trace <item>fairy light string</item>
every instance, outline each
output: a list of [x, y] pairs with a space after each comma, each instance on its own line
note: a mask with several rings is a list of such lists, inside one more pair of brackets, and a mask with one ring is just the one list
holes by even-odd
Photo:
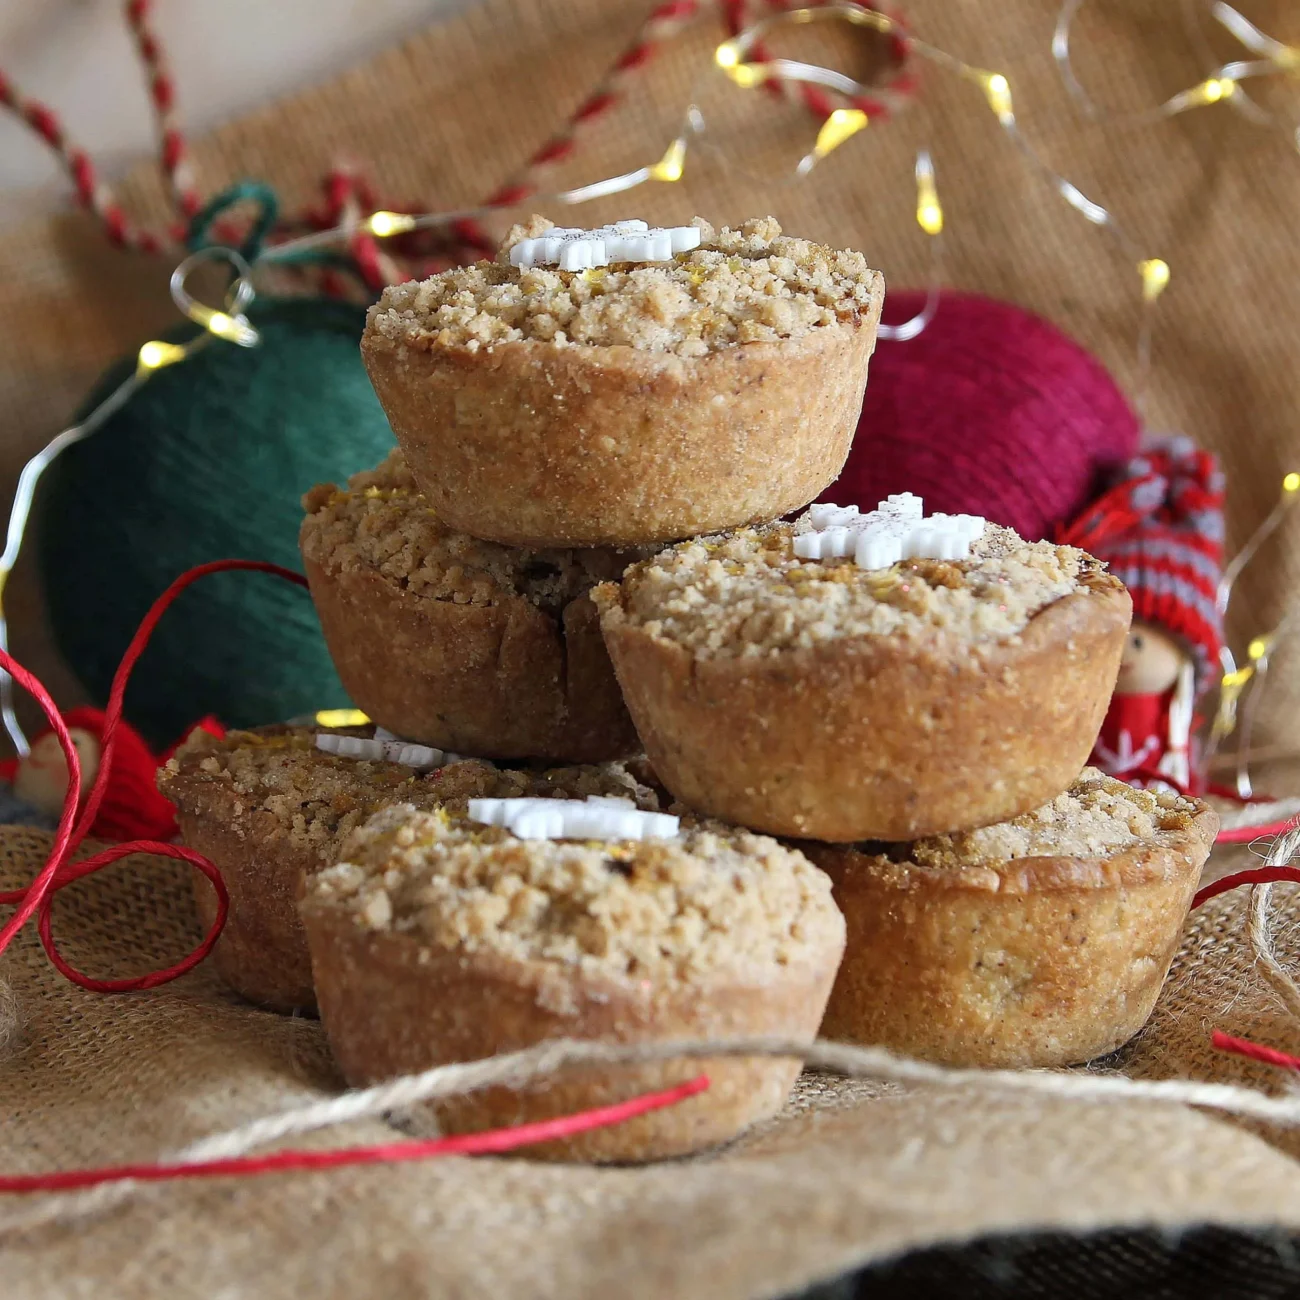
[[1236, 792], [1239, 798], [1247, 800], [1254, 798], [1253, 782], [1250, 772], [1250, 757], [1254, 726], [1262, 700], [1273, 652], [1290, 631], [1293, 624], [1300, 622], [1300, 609], [1288, 615], [1269, 632], [1252, 640], [1248, 647], [1249, 690], [1242, 706], [1236, 764]]
[[[9, 648], [2, 593], [19, 553], [37, 483], [46, 467], [66, 448], [91, 435], [161, 367], [178, 363], [214, 338], [248, 347], [258, 338], [244, 313], [253, 296], [252, 264], [292, 264], [344, 241], [358, 252], [359, 240], [380, 241], [422, 230], [460, 228], [501, 211], [506, 197], [518, 204], [527, 186], [470, 209], [414, 214], [378, 209], [358, 221], [354, 186], [338, 186], [338, 213], [353, 205], [348, 220], [321, 231], [267, 245], [276, 219], [274, 196], [264, 187], [242, 185], [200, 207], [180, 162], [183, 151], [170, 116], [174, 98], [158, 43], [146, 24], [150, 5], [131, 0], [127, 15], [153, 77], [151, 86], [178, 208], [188, 214], [187, 243], [201, 243], [234, 201], [252, 197], [262, 208], [243, 242], [243, 254], [218, 242], [189, 255], [172, 273], [171, 290], [178, 309], [205, 331], [182, 346], [151, 339], [141, 347], [135, 373], [78, 424], [60, 433], [25, 466], [11, 513], [5, 550], [0, 559], [0, 650]], [[803, 175], [868, 125], [870, 111], [889, 112], [869, 87], [829, 68], [765, 56], [760, 43], [779, 26], [825, 21], [864, 25], [888, 37], [899, 65], [913, 48], [966, 76], [978, 79], [1004, 127], [1014, 126], [1008, 85], [1000, 74], [985, 74], [923, 43], [917, 43], [887, 14], [853, 5], [833, 4], [781, 12], [727, 38], [715, 51], [715, 61], [740, 86], [780, 82], [845, 96], [849, 104], [826, 109], [813, 150], [802, 160], [796, 174]], [[602, 180], [536, 197], [536, 203], [573, 206], [652, 183], [672, 184], [684, 176], [691, 141], [707, 129], [701, 111], [692, 103], [678, 135], [656, 161]], [[939, 237], [944, 222], [931, 158], [922, 150], [915, 164], [918, 224], [933, 244], [931, 287], [924, 310], [910, 322], [881, 328], [883, 337], [912, 338], [927, 324], [937, 303], [941, 269]], [[696, 14], [697, 5], [674, 1], [656, 8], [632, 53], [623, 55], [611, 76], [618, 80], [645, 63], [655, 45]], [[226, 258], [236, 271], [227, 303], [216, 309], [195, 299], [185, 288], [187, 275], [201, 259]], [[0, 79], [0, 98], [25, 116], [66, 159], [75, 176], [83, 172], [79, 154], [70, 155], [57, 119], [48, 110], [20, 98], [9, 83]], [[20, 756], [29, 749], [13, 708], [12, 681], [0, 674], [0, 717]], [[603, 89], [581, 106], [572, 121], [575, 129], [609, 106], [614, 94], [608, 77]], [[102, 213], [110, 198], [93, 186], [79, 189], [83, 201]], [[551, 146], [533, 164], [551, 163], [573, 150]], [[402, 274], [396, 264], [383, 265], [371, 248], [368, 264], [392, 276]], [[121, 238], [133, 247], [163, 247], [161, 236], [146, 240]], [[107, 222], [121, 234], [126, 229], [115, 205]], [[740, 10], [728, 4], [727, 13], [734, 20]]]
[[[1236, 764], [1236, 786], [1239, 797], [1251, 798], [1252, 785], [1248, 766], [1251, 734], [1271, 651], [1282, 638], [1290, 620], [1286, 619], [1269, 633], [1253, 638], [1248, 645], [1246, 663], [1239, 665], [1230, 647], [1225, 642], [1220, 655], [1222, 671], [1218, 706], [1207, 741], [1205, 757], [1207, 763], [1237, 727], [1240, 709], [1241, 723]], [[1300, 471], [1290, 471], [1283, 477], [1279, 499], [1225, 569], [1216, 590], [1216, 607], [1221, 617], [1226, 615], [1237, 580], [1265, 543], [1281, 526], [1300, 499]]]
[[[1148, 109], [1125, 113], [1104, 110], [1086, 91], [1074, 70], [1071, 49], [1072, 28], [1087, 0], [1066, 0], [1058, 14], [1051, 49], [1064, 85], [1086, 115], [1094, 121], [1124, 121], [1138, 124], [1160, 121], [1199, 108], [1227, 103], [1257, 123], [1278, 127], [1282, 124], [1250, 97], [1244, 84], [1252, 79], [1300, 76], [1300, 49], [1266, 35], [1225, 0], [1216, 0], [1207, 6], [1211, 17], [1256, 58], [1230, 61], [1212, 69], [1202, 80]], [[1292, 144], [1300, 150], [1300, 123], [1285, 127]]]
[[[8, 522], [4, 551], [0, 555], [0, 650], [7, 655], [10, 645], [4, 593], [20, 552], [37, 487], [46, 468], [66, 450], [87, 438], [119, 411], [155, 372], [193, 356], [215, 338], [246, 347], [256, 346], [260, 337], [244, 315], [254, 296], [251, 267], [238, 251], [217, 244], [188, 256], [174, 269], [170, 281], [171, 294], [178, 309], [204, 331], [181, 344], [151, 339], [139, 348], [135, 370], [78, 423], [62, 431], [24, 465], [17, 484]], [[213, 308], [197, 300], [187, 289], [188, 276], [196, 267], [214, 260], [229, 263], [236, 274], [221, 308]], [[16, 714], [13, 677], [0, 665], [0, 719], [20, 758], [31, 749]]]
[[[1074, 23], [1087, 0], [1066, 0], [1058, 15], [1051, 49], [1064, 85], [1086, 116], [1095, 121], [1153, 123], [1195, 109], [1225, 103], [1241, 110], [1255, 122], [1276, 126], [1278, 121], [1252, 101], [1241, 84], [1252, 78], [1300, 75], [1300, 49], [1268, 36], [1225, 0], [1215, 0], [1206, 7], [1212, 17], [1256, 59], [1230, 61], [1212, 69], [1204, 79], [1148, 109], [1126, 114], [1102, 109], [1085, 89], [1072, 66], [1071, 38]], [[1236, 794], [1244, 800], [1254, 796], [1249, 769], [1250, 740], [1273, 648], [1286, 632], [1290, 618], [1269, 633], [1250, 640], [1246, 661], [1239, 665], [1230, 646], [1223, 645], [1217, 707], [1207, 736], [1204, 758], [1207, 765], [1228, 737], [1239, 729], [1236, 765]], [[1226, 614], [1235, 582], [1300, 498], [1300, 471], [1284, 475], [1280, 499], [1225, 568], [1216, 593], [1216, 606], [1221, 617]], [[1157, 296], [1168, 279], [1168, 269], [1161, 263], [1140, 268], [1144, 277], [1144, 295]], [[1300, 124], [1286, 129], [1293, 142], [1300, 148]]]
[[[832, 3], [779, 12], [754, 23], [715, 47], [714, 64], [739, 90], [752, 90], [777, 82], [811, 88], [845, 97], [853, 106], [827, 108], [813, 148], [799, 161], [795, 174], [805, 177], [817, 163], [869, 125], [872, 87], [829, 67], [759, 54], [766, 37], [779, 28], [827, 22], [862, 27], [889, 38], [898, 49], [925, 59], [978, 87], [995, 119], [1030, 164], [1072, 208], [1092, 224], [1105, 227], [1132, 260], [1141, 282], [1142, 321], [1139, 329], [1137, 403], [1142, 406], [1150, 364], [1151, 315], [1171, 276], [1165, 260], [1145, 254], [1108, 210], [1044, 161], [1020, 130], [1009, 80], [1004, 74], [971, 65], [916, 37], [886, 12], [853, 4]], [[651, 182], [671, 183], [681, 179], [691, 145], [704, 139], [708, 124], [698, 104], [689, 105], [679, 133], [659, 161], [577, 187], [533, 195], [535, 205], [571, 206], [631, 190]], [[491, 202], [473, 208], [417, 214], [378, 210], [364, 223], [375, 238], [477, 222], [501, 211], [501, 205]], [[943, 227], [943, 211], [938, 199], [933, 162], [927, 149], [917, 154], [917, 223], [926, 235], [936, 240]], [[279, 243], [265, 250], [264, 261], [271, 262], [297, 257], [338, 241], [344, 232], [337, 227]], [[913, 338], [927, 322], [923, 316], [900, 327], [882, 326], [883, 338]], [[932, 251], [933, 282], [938, 282], [940, 267], [937, 244]]]

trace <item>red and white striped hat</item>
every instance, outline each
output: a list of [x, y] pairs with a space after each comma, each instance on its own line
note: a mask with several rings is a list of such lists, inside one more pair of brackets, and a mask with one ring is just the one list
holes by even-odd
[[1157, 625], [1183, 640], [1194, 654], [1198, 696], [1218, 676], [1223, 630], [1215, 595], [1223, 570], [1224, 526], [1224, 480], [1215, 457], [1183, 435], [1154, 442], [1124, 466], [1109, 489], [1062, 532], [1058, 540], [1081, 548], [1103, 560], [1132, 593], [1135, 618]]

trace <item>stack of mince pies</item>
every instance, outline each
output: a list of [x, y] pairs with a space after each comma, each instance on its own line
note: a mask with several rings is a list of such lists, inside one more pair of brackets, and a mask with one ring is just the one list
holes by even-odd
[[[838, 475], [857, 424], [883, 297], [883, 280], [860, 255], [785, 236], [774, 219], [650, 230], [642, 221], [575, 231], [536, 218], [510, 232], [497, 259], [388, 289], [369, 315], [361, 353], [399, 445], [382, 465], [307, 492], [300, 544], [313, 598], [341, 679], [369, 723], [361, 727], [279, 726], [194, 740], [161, 773], [185, 837], [223, 868], [233, 905], [215, 960], [236, 991], [273, 1009], [317, 1009], [344, 1077], [354, 1085], [568, 1037], [617, 1043], [827, 1035], [960, 1065], [1037, 1066], [1082, 1062], [1125, 1042], [1150, 1014], [1216, 828], [1213, 812], [1192, 798], [1132, 789], [1084, 767], [1112, 691], [1131, 612], [1127, 591], [1092, 557], [967, 516], [929, 515], [906, 493], [868, 510], [811, 505]], [[800, 1068], [796, 1059], [709, 1056], [627, 1066], [571, 1067], [540, 1087], [499, 1087], [431, 1104], [426, 1118], [446, 1132], [553, 1117], [709, 1073], [709, 1090], [667, 1110], [534, 1149], [539, 1157], [617, 1161], [680, 1155], [729, 1138], [783, 1106]]]

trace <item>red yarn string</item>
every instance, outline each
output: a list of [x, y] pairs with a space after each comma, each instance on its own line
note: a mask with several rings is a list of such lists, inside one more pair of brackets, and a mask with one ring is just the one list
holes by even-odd
[[[1204, 887], [1194, 896], [1191, 906], [1193, 910], [1216, 896], [1245, 885], [1257, 885], [1277, 883], [1300, 883], [1300, 869], [1284, 866], [1267, 866], [1230, 874]], [[1300, 1070], [1300, 1059], [1272, 1048], [1226, 1034], [1217, 1029], [1212, 1032], [1211, 1043], [1217, 1049], [1288, 1069]], [[1293, 818], [1285, 821], [1219, 833], [1216, 842], [1236, 843], [1271, 834], [1280, 834], [1295, 828], [1297, 821]]]
[[1300, 1071], [1300, 1058], [1246, 1039], [1230, 1036], [1218, 1030], [1212, 1032], [1211, 1042], [1213, 1047], [1219, 1050], [1290, 1070]]
[[[113, 680], [105, 713], [100, 764], [96, 778], [77, 817], [81, 765], [67, 728], [50, 695], [34, 676], [1, 650], [0, 665], [37, 700], [59, 739], [69, 770], [69, 786], [63, 813], [48, 858], [35, 879], [26, 888], [0, 893], [0, 904], [18, 904], [18, 909], [0, 932], [0, 954], [32, 915], [38, 914], [38, 935], [51, 962], [71, 982], [96, 993], [121, 993], [157, 987], [189, 971], [208, 954], [221, 932], [228, 911], [229, 897], [218, 869], [201, 854], [179, 845], [139, 840], [116, 845], [76, 864], [68, 862], [92, 827], [107, 789], [115, 740], [129, 678], [162, 616], [182, 592], [198, 580], [215, 573], [229, 571], [265, 572], [305, 587], [307, 579], [295, 572], [270, 562], [230, 559], [197, 566], [180, 575], [153, 603], [127, 647]], [[52, 896], [68, 885], [133, 853], [148, 853], [185, 861], [199, 869], [211, 882], [217, 894], [217, 910], [211, 928], [194, 951], [172, 965], [137, 977], [105, 981], [80, 972], [59, 953], [52, 934]]]
[[630, 1100], [561, 1117], [482, 1132], [425, 1140], [410, 1140], [330, 1151], [288, 1150], [261, 1156], [246, 1156], [183, 1164], [148, 1163], [98, 1167], [30, 1175], [0, 1176], [0, 1194], [77, 1190], [125, 1180], [150, 1181], [227, 1176], [250, 1176], [270, 1173], [343, 1167], [362, 1164], [407, 1162], [436, 1156], [498, 1154], [537, 1143], [561, 1139], [622, 1122], [676, 1104], [709, 1088], [710, 1080], [704, 1074], [669, 1089], [640, 1095]]
[[60, 866], [74, 844], [73, 828], [80, 788], [80, 759], [67, 727], [55, 703], [39, 680], [0, 648], [0, 668], [9, 673], [13, 680], [37, 701], [58, 738], [69, 773], [68, 791], [47, 861], [30, 885], [25, 888], [0, 894], [0, 904], [18, 904], [18, 909], [0, 931], [0, 953], [4, 952], [17, 934], [39, 907], [52, 886]]
[[116, 730], [122, 714], [124, 696], [130, 676], [164, 613], [185, 589], [206, 576], [225, 571], [244, 571], [268, 573], [304, 587], [308, 583], [304, 575], [269, 562], [238, 559], [227, 559], [196, 566], [182, 574], [158, 597], [144, 617], [125, 652], [113, 679], [105, 711], [100, 767], [77, 826], [77, 842], [84, 838], [93, 824], [107, 789]]
[[1215, 842], [1229, 844], [1248, 843], [1258, 838], [1282, 834], [1295, 826], [1295, 818], [1266, 823], [1223, 829], [1219, 831]]
[[1282, 866], [1269, 866], [1256, 869], [1246, 870], [1225, 876], [1200, 890], [1194, 897], [1191, 906], [1195, 909], [1216, 896], [1242, 886], [1276, 883], [1300, 883], [1300, 869]]

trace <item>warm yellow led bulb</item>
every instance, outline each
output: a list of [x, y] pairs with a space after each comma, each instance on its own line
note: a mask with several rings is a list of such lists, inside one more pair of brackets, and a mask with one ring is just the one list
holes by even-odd
[[759, 63], [742, 63], [729, 70], [729, 74], [736, 85], [743, 89], [753, 88], [768, 79], [771, 74], [767, 65]]
[[740, 63], [740, 56], [734, 41], [725, 41], [717, 46], [715, 53], [715, 62], [720, 68], [727, 69], [735, 68]]
[[934, 169], [928, 150], [918, 154], [915, 169], [915, 177], [917, 189], [916, 219], [923, 231], [932, 236], [940, 234], [943, 228], [943, 213], [939, 201], [934, 176]]
[[1192, 92], [1191, 97], [1194, 103], [1209, 104], [1216, 103], [1231, 96], [1237, 88], [1234, 80], [1221, 78], [1210, 78], [1204, 82]]
[[370, 722], [368, 716], [361, 710], [354, 708], [336, 708], [317, 711], [314, 717], [315, 723], [320, 726], [332, 728], [358, 726], [364, 725]]
[[407, 214], [381, 210], [374, 213], [369, 217], [367, 224], [371, 232], [378, 237], [383, 238], [411, 230], [415, 223], [414, 218]]
[[186, 355], [186, 350], [181, 346], [161, 341], [148, 341], [140, 349], [138, 355], [138, 369], [152, 371], [182, 360]]
[[189, 315], [211, 333], [221, 338], [245, 347], [252, 347], [261, 341], [258, 333], [243, 316], [233, 316], [223, 311], [216, 311], [199, 304], [192, 304], [189, 309]]
[[1138, 269], [1143, 281], [1143, 299], [1148, 303], [1154, 302], [1169, 284], [1171, 272], [1168, 264], [1158, 257], [1139, 262]]
[[1300, 472], [1290, 472], [1284, 476], [1282, 487], [1285, 494], [1293, 494], [1300, 491]]
[[1248, 656], [1252, 662], [1258, 661], [1266, 656], [1269, 651], [1269, 643], [1267, 638], [1256, 638], [1249, 643], [1248, 650]]
[[683, 173], [687, 146], [684, 138], [678, 138], [672, 142], [660, 161], [650, 167], [650, 174], [653, 179], [665, 182], [679, 181]]
[[937, 203], [929, 203], [918, 206], [916, 215], [918, 223], [925, 233], [929, 235], [937, 235], [941, 233], [943, 228], [943, 211]]
[[819, 131], [814, 148], [814, 154], [819, 159], [824, 157], [869, 124], [868, 114], [859, 109], [847, 109], [841, 108], [834, 110], [828, 115]]
[[1002, 124], [1008, 125], [1015, 121], [1009, 82], [1001, 73], [983, 74], [981, 80], [989, 105]]

